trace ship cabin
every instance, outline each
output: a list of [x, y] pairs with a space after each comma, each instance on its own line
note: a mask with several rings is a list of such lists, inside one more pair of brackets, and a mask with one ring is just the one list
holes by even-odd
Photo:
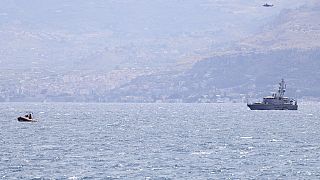
[[267, 96], [263, 98], [263, 102], [261, 103], [266, 104], [278, 105], [285, 104], [289, 104], [293, 105], [291, 104], [295, 103], [297, 102], [293, 99], [291, 99], [287, 97], [283, 97], [279, 96], [275, 93], [273, 93], [272, 96]]

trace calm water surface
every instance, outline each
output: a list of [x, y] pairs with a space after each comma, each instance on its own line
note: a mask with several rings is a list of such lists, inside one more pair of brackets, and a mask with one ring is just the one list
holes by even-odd
[[[1, 113], [0, 150], [0, 178], [5, 179], [172, 179], [269, 179], [320, 179], [320, 104], [307, 104], [301, 105], [299, 111], [249, 111], [245, 104], [83, 104], [61, 103], [48, 104], [20, 103], [1, 103], [0, 108]], [[15, 119], [26, 111], [33, 111], [38, 123], [21, 123]]]

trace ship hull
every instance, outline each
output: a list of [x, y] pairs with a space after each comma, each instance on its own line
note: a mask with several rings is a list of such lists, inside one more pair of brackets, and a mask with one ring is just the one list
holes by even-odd
[[263, 104], [247, 104], [248, 107], [252, 110], [296, 110], [298, 109], [298, 105], [293, 105], [289, 104], [279, 105]]

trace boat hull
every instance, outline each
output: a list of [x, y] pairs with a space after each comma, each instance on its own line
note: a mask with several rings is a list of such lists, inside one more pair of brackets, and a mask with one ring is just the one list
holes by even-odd
[[16, 119], [20, 122], [37, 122], [35, 120], [24, 117], [19, 117]]
[[263, 104], [247, 104], [248, 107], [252, 110], [296, 110], [298, 109], [298, 105], [286, 104], [279, 105]]

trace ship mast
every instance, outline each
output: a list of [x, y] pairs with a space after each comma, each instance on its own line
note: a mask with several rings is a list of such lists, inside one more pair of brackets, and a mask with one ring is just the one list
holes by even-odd
[[286, 85], [284, 79], [282, 79], [282, 81], [278, 84], [280, 85], [278, 90], [278, 94], [280, 98], [283, 98], [284, 94], [286, 90]]

